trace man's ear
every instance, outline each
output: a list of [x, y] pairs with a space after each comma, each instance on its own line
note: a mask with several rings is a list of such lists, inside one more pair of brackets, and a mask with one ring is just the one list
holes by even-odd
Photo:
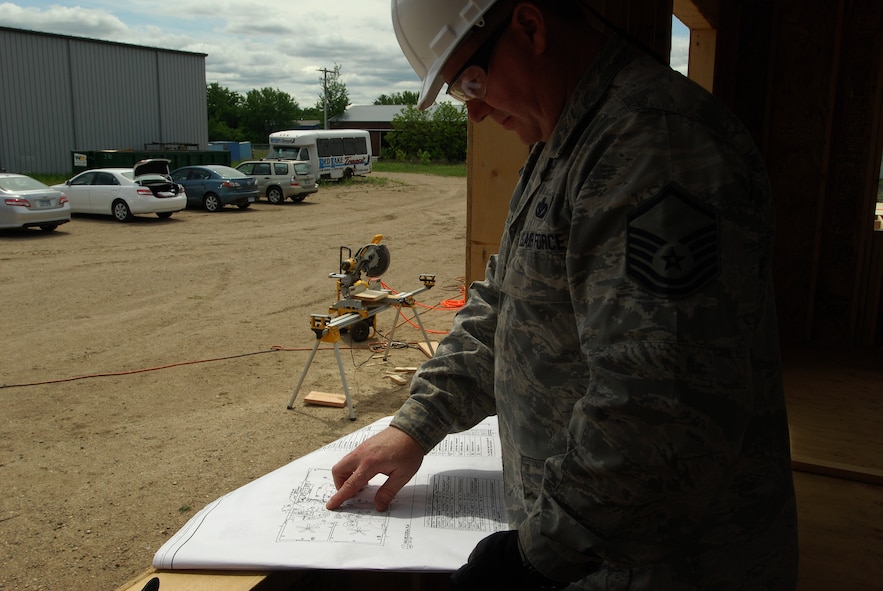
[[520, 39], [529, 43], [535, 56], [541, 54], [546, 51], [548, 36], [547, 21], [544, 14], [537, 5], [531, 2], [520, 2], [514, 7], [511, 26]]

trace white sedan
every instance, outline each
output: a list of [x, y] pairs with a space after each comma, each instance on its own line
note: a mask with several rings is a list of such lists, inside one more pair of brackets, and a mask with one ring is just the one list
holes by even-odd
[[168, 174], [168, 159], [152, 159], [139, 162], [132, 168], [104, 168], [87, 170], [60, 185], [52, 186], [67, 195], [73, 213], [89, 213], [111, 215], [120, 222], [130, 221], [134, 215], [154, 213], [161, 218], [168, 218], [175, 212], [185, 209], [187, 200], [184, 188], [179, 184], [172, 181]]

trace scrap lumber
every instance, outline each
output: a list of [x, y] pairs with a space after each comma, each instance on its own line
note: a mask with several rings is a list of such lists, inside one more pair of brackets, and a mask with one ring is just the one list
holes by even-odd
[[431, 358], [434, 354], [437, 349], [439, 343], [437, 341], [433, 341], [430, 343], [422, 342], [418, 342], [417, 345], [420, 349], [426, 356]]
[[312, 391], [303, 399], [305, 403], [338, 408], [343, 408], [346, 404], [346, 400], [345, 395], [341, 394]]
[[395, 374], [386, 374], [383, 376], [398, 384], [401, 385], [407, 384], [408, 380], [400, 375]]

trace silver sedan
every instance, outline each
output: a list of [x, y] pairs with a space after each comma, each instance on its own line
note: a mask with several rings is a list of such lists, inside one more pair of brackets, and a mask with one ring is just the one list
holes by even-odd
[[71, 218], [71, 210], [67, 195], [25, 175], [10, 173], [0, 173], [0, 229], [4, 229], [38, 227], [45, 231], [54, 231], [59, 225], [69, 222]]

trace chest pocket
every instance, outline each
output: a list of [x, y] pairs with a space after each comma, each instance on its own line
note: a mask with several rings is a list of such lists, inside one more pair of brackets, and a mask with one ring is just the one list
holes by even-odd
[[550, 303], [562, 303], [570, 300], [566, 265], [569, 228], [540, 224], [525, 224], [513, 237], [512, 242], [506, 252], [505, 273], [501, 288], [504, 293], [520, 300]]
[[572, 215], [565, 193], [566, 167], [559, 168], [543, 165], [542, 157], [524, 185], [518, 185], [523, 191], [508, 221], [498, 260], [502, 265], [504, 274], [500, 283], [501, 292], [513, 298], [525, 302], [556, 304], [569, 303], [571, 299], [568, 284], [567, 255]]

